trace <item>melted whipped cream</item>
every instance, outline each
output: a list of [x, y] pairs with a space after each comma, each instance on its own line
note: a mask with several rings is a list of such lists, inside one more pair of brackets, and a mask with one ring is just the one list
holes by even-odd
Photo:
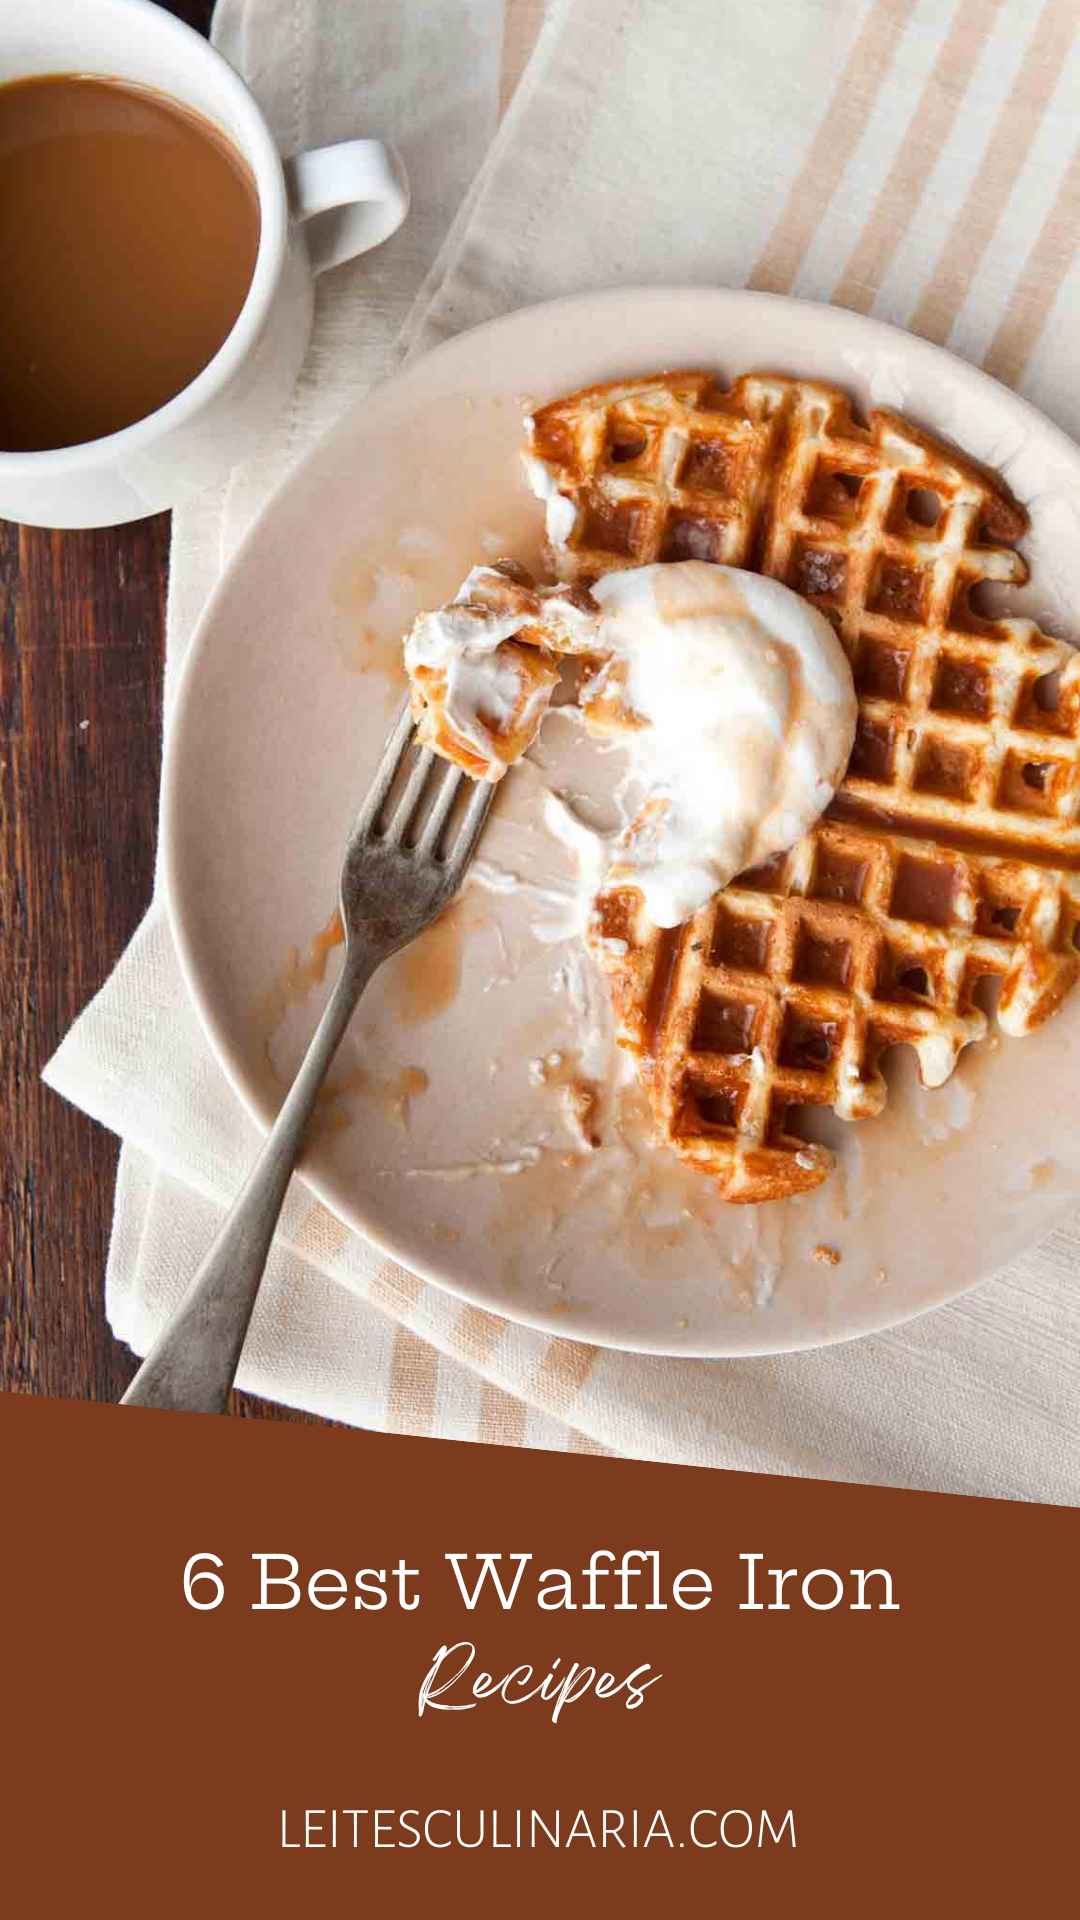
[[842, 777], [854, 742], [856, 702], [850, 666], [829, 621], [811, 605], [778, 581], [748, 572], [695, 560], [609, 573], [591, 589], [601, 611], [596, 649], [610, 658], [586, 691], [585, 716], [598, 731], [622, 733], [646, 798], [617, 850], [609, 882], [622, 879], [641, 887], [650, 919], [660, 927], [680, 925], [731, 879], [793, 845], [822, 814]]

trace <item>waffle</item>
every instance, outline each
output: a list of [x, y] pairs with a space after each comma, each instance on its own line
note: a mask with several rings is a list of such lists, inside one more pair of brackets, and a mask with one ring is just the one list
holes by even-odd
[[987, 1033], [984, 982], [999, 982], [997, 1021], [1008, 1033], [1024, 1034], [1054, 1011], [1080, 970], [1080, 876], [826, 820], [770, 866], [740, 877], [681, 928], [660, 931], [649, 922], [636, 887], [608, 887], [595, 901], [589, 943], [611, 986], [619, 1040], [641, 1059], [659, 1134], [683, 1158], [712, 1174], [727, 1200], [758, 1202], [812, 1188], [830, 1172], [833, 1155], [799, 1135], [796, 1111], [826, 1106], [848, 1121], [876, 1115], [886, 1102], [880, 1059], [894, 1045], [914, 1047], [923, 1084], [938, 1087], [950, 1077], [962, 1047]]
[[794, 1109], [823, 1106], [851, 1120], [880, 1110], [886, 1095], [878, 1060], [889, 1045], [913, 1044], [926, 1085], [946, 1080], [962, 1047], [986, 1031], [987, 1015], [975, 998], [980, 979], [1001, 981], [998, 1021], [1007, 1033], [1027, 1033], [1056, 1009], [1080, 967], [1075, 867], [1080, 863], [1080, 653], [989, 604], [999, 587], [1023, 583], [1028, 569], [1012, 545], [1026, 531], [1026, 515], [996, 477], [889, 411], [858, 422], [844, 393], [819, 383], [751, 373], [727, 388], [697, 371], [598, 387], [538, 410], [530, 424], [529, 456], [561, 576], [584, 586], [612, 568], [695, 557], [770, 573], [813, 602], [833, 621], [851, 661], [860, 706], [855, 747], [831, 817], [764, 873], [740, 878], [683, 928], [662, 934], [647, 922], [637, 890], [613, 883], [597, 900], [590, 943], [610, 981], [622, 1040], [640, 1056], [660, 1134], [685, 1158], [714, 1174], [728, 1199], [767, 1200], [819, 1184], [832, 1156], [799, 1136]]
[[[510, 560], [474, 568], [455, 597], [435, 614], [421, 614], [405, 642], [411, 704], [419, 741], [473, 776], [495, 782], [526, 751], [538, 732], [560, 676], [557, 655], [579, 651], [592, 628], [595, 611], [586, 615], [587, 594], [564, 588], [537, 587], [530, 574]], [[481, 649], [474, 669], [466, 726], [456, 723], [448, 704], [448, 675], [438, 647], [428, 648], [425, 643], [436, 621], [451, 627], [458, 645], [478, 643]]]

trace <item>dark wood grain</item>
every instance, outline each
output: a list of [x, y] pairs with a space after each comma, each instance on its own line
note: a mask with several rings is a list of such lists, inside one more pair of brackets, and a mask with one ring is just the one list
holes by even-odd
[[[103, 1286], [118, 1148], [115, 1139], [41, 1085], [40, 1069], [75, 1016], [107, 977], [147, 907], [151, 895], [160, 766], [162, 678], [169, 533], [167, 515], [123, 528], [87, 533], [48, 532], [0, 523], [0, 1277], [0, 1387], [15, 1391], [96, 1400], [119, 1398], [134, 1370], [133, 1357], [112, 1336], [104, 1315]], [[212, 0], [164, 0], [169, 10], [207, 32]], [[235, 1410], [289, 1419], [306, 1418], [239, 1394]]]

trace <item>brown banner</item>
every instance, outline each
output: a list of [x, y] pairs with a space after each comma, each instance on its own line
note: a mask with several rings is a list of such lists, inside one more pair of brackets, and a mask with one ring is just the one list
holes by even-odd
[[1076, 1628], [1080, 1527], [1074, 1511], [282, 1426], [7, 1398], [0, 1401], [4, 1494], [2, 1611], [6, 1714], [3, 1881], [10, 1913], [52, 1916], [104, 1899], [115, 1914], [333, 1911], [421, 1913], [434, 1901], [469, 1900], [472, 1911], [583, 1912], [593, 1900], [642, 1915], [675, 1896], [687, 1911], [858, 1913], [1035, 1912], [1069, 1898], [1076, 1770]]

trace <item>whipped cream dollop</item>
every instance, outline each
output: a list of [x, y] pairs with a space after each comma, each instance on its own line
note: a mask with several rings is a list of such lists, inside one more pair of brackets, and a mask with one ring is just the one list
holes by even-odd
[[817, 609], [778, 581], [754, 573], [691, 559], [608, 573], [591, 588], [601, 613], [594, 648], [607, 658], [582, 697], [586, 718], [594, 731], [619, 735], [631, 758], [633, 783], [643, 789], [642, 804], [618, 845], [607, 885], [623, 880], [640, 887], [650, 919], [661, 928], [681, 924], [736, 875], [791, 847], [823, 813], [844, 773], [854, 741], [856, 701], [850, 665], [830, 623]]

